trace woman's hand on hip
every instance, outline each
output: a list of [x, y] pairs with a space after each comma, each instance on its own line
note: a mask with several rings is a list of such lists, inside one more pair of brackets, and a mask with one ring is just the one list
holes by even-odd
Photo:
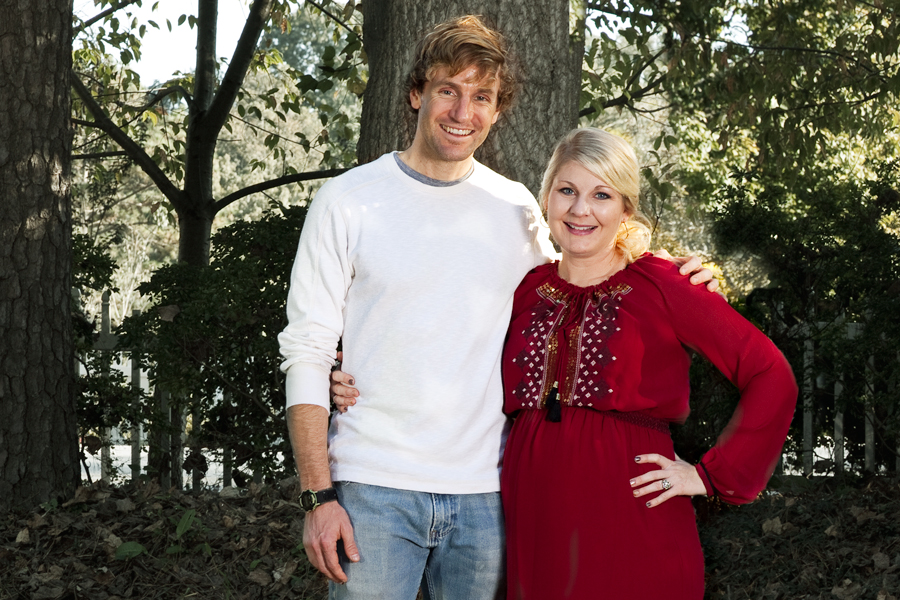
[[660, 494], [646, 502], [648, 508], [655, 507], [676, 496], [683, 496], [706, 495], [706, 488], [694, 466], [682, 460], [676, 456], [676, 461], [658, 454], [645, 454], [634, 457], [638, 464], [655, 463], [660, 469], [648, 472], [629, 481], [635, 497], [640, 497], [651, 494]]
[[330, 397], [339, 412], [343, 413], [347, 412], [348, 408], [356, 404], [359, 393], [355, 386], [355, 380], [353, 376], [341, 370], [342, 352], [337, 352], [337, 360], [333, 369], [330, 375]]

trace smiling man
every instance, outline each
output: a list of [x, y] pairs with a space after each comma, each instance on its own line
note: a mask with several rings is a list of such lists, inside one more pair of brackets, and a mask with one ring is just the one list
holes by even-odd
[[[500, 176], [472, 158], [516, 93], [517, 83], [503, 37], [474, 16], [438, 24], [417, 44], [407, 85], [408, 103], [418, 116], [415, 139], [406, 151], [388, 154], [326, 183], [311, 203], [294, 264], [287, 308], [289, 324], [279, 338], [287, 375], [288, 425], [304, 493], [300, 501], [307, 510], [303, 543], [312, 563], [332, 580], [332, 593], [338, 598], [414, 599], [420, 586], [426, 598], [495, 598], [502, 582], [504, 545], [498, 470], [507, 424], [501, 410], [500, 355], [509, 320], [513, 293], [523, 276], [554, 253], [536, 203], [526, 187]], [[334, 417], [328, 429], [330, 373], [339, 339], [343, 339], [345, 370], [364, 382], [357, 407]]]
[[[513, 100], [518, 84], [503, 37], [471, 15], [437, 25], [417, 44], [406, 89], [410, 108], [417, 113], [417, 129], [411, 147], [353, 169], [323, 186], [310, 205], [293, 269], [287, 308], [289, 324], [279, 337], [286, 380], [288, 427], [304, 491], [300, 502], [307, 511], [303, 542], [312, 564], [330, 578], [333, 598], [414, 599], [420, 587], [426, 599], [494, 599], [503, 587], [504, 534], [499, 493], [499, 469], [508, 423], [503, 415], [500, 361], [515, 289], [525, 274], [554, 254], [536, 202], [526, 188], [477, 163], [472, 155]], [[356, 406], [334, 416], [329, 429], [329, 376], [340, 339], [344, 347], [343, 368], [361, 381]]]

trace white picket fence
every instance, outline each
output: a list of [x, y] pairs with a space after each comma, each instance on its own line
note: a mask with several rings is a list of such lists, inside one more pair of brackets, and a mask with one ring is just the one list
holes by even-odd
[[[101, 444], [99, 460], [94, 460], [90, 457], [85, 458], [92, 477], [98, 473], [100, 479], [108, 483], [115, 476], [124, 476], [134, 482], [138, 481], [148, 461], [148, 448], [154, 441], [145, 439], [142, 426], [138, 425], [129, 429], [127, 440], [117, 428], [106, 429], [100, 432]], [[98, 338], [94, 345], [94, 351], [115, 352], [119, 355], [113, 368], [119, 368], [127, 375], [132, 388], [137, 391], [150, 392], [150, 387], [147, 378], [135, 353], [119, 349], [116, 335], [111, 332], [109, 293], [103, 292], [101, 304], [101, 327]], [[171, 420], [181, 432], [170, 438], [166, 436], [155, 441], [169, 450], [171, 458], [170, 471], [161, 476], [161, 485], [166, 488], [173, 486], [183, 488], [182, 468], [185, 450], [191, 441], [184, 428], [186, 416], [168, 408], [168, 394], [162, 390], [154, 390], [162, 411], [170, 410]], [[218, 488], [232, 486], [232, 469], [227, 450], [222, 451], [224, 458], [221, 462], [207, 459], [208, 470], [204, 473], [196, 469], [191, 472], [192, 489], [198, 489], [202, 486]], [[192, 423], [192, 427], [199, 427], [199, 423]], [[254, 475], [253, 479], [259, 482], [259, 477]], [[123, 460], [130, 454], [130, 461]], [[140, 312], [135, 310], [132, 314], [136, 315]]]
[[[846, 442], [844, 434], [844, 415], [840, 408], [840, 400], [844, 391], [844, 378], [839, 375], [833, 378], [833, 390], [835, 401], [834, 428], [831, 448], [816, 445], [814, 426], [814, 399], [816, 390], [825, 388], [826, 378], [815, 369], [815, 332], [804, 326], [805, 348], [800, 405], [803, 415], [801, 455], [802, 475], [811, 475], [819, 471], [830, 471], [838, 475], [846, 471]], [[94, 346], [97, 351], [120, 352], [119, 366], [129, 376], [132, 388], [148, 390], [145, 374], [132, 354], [118, 349], [116, 336], [111, 332], [109, 309], [109, 295], [106, 291], [102, 296], [101, 329], [98, 340]], [[180, 423], [181, 436], [169, 441], [172, 459], [170, 477], [163, 476], [162, 485], [182, 487], [182, 464], [185, 446], [190, 443], [184, 431], [185, 415], [174, 415], [174, 421]], [[221, 463], [210, 461], [210, 469], [206, 475], [197, 471], [192, 472], [192, 486], [231, 486], [232, 470], [227, 450]], [[137, 481], [146, 462], [147, 451], [143, 450], [142, 427], [132, 427], [127, 444], [130, 448], [130, 479]], [[865, 443], [863, 471], [875, 472], [876, 428], [874, 409], [868, 408], [865, 417]], [[103, 441], [100, 460], [100, 477], [107, 482], [115, 471], [111, 449], [121, 437], [117, 431], [104, 431], [102, 435]], [[841, 325], [847, 328], [847, 339], [856, 339], [862, 332], [862, 324], [848, 323]], [[873, 384], [874, 357], [870, 357], [866, 370], [869, 390]], [[895, 471], [900, 472], [900, 441], [897, 442]], [[156, 394], [163, 407], [167, 402], [167, 394], [157, 389]], [[823, 330], [828, 324], [816, 323], [817, 331]]]
[[[804, 339], [803, 376], [800, 405], [803, 412], [802, 475], [811, 475], [817, 471], [815, 459], [820, 458], [836, 475], [846, 472], [846, 441], [844, 433], [845, 415], [841, 408], [841, 402], [845, 389], [845, 377], [841, 372], [828, 378], [816, 369], [816, 334], [830, 327], [845, 327], [845, 339], [852, 340], [859, 338], [863, 332], [863, 325], [859, 323], [842, 323], [832, 324], [821, 322], [815, 324], [815, 330], [805, 325], [800, 328]], [[822, 390], [833, 384], [834, 410], [834, 424], [830, 457], [827, 447], [815, 447], [814, 420], [814, 399], [816, 390]], [[876, 469], [876, 422], [874, 409], [871, 405], [865, 410], [864, 421], [864, 464], [860, 465], [864, 471], [874, 473]], [[871, 395], [875, 384], [874, 378], [875, 356], [870, 356], [866, 362], [865, 375], [867, 393]], [[894, 450], [896, 457], [894, 470], [900, 473], [900, 438]], [[829, 384], [828, 379], [834, 380]]]

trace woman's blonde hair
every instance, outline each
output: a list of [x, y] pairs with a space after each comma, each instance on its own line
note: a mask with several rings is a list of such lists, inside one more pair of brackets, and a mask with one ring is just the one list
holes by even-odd
[[571, 162], [576, 163], [620, 193], [624, 199], [627, 218], [619, 227], [616, 237], [616, 249], [630, 264], [649, 249], [651, 235], [648, 220], [639, 209], [640, 179], [638, 160], [631, 145], [619, 136], [597, 128], [579, 128], [569, 132], [556, 146], [544, 173], [539, 198], [541, 205], [546, 213], [548, 199], [553, 187], [554, 180], [563, 166]]

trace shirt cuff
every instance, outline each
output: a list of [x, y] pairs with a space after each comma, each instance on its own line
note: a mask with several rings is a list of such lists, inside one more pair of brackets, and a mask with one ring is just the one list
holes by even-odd
[[706, 496], [711, 499], [718, 496], [718, 493], [711, 480], [705, 466], [702, 461], [694, 467], [698, 474], [706, 489]]
[[321, 406], [330, 412], [330, 371], [324, 370], [320, 367], [307, 363], [298, 362], [290, 366], [286, 372], [285, 388], [286, 394], [286, 407], [303, 404]]

